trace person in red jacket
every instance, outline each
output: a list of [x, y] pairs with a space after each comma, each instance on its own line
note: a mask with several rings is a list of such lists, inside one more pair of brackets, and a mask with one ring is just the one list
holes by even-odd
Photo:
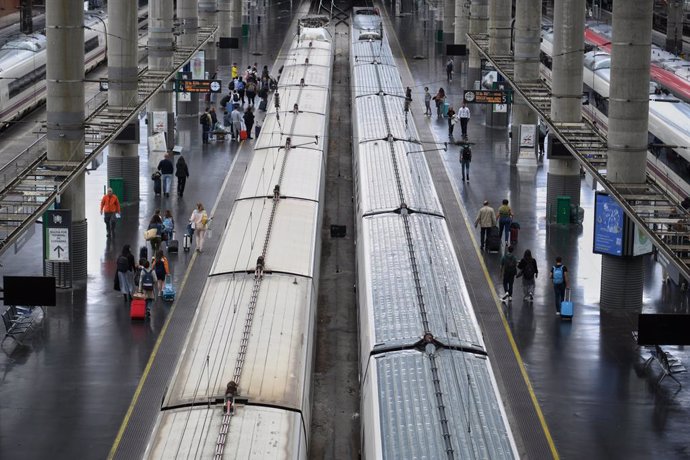
[[113, 190], [109, 187], [106, 194], [102, 198], [100, 208], [100, 213], [104, 216], [104, 220], [106, 225], [107, 237], [110, 238], [112, 233], [114, 233], [115, 222], [121, 211], [120, 204], [117, 196], [113, 194]]

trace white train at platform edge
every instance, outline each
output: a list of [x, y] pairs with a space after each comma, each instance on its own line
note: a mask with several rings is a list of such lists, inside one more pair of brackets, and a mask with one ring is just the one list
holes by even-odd
[[[656, 83], [650, 81], [649, 94], [649, 135], [650, 149], [647, 166], [649, 171], [655, 176], [657, 182], [681, 201], [685, 197], [690, 195], [690, 119], [690, 105], [674, 96], [662, 93]], [[608, 126], [608, 103], [610, 80], [610, 55], [603, 51], [591, 51], [584, 54], [583, 64], [583, 114], [605, 130]], [[542, 31], [541, 56], [541, 76], [550, 83], [553, 48], [553, 31], [548, 27]]]
[[357, 283], [359, 323], [361, 404], [361, 457], [368, 460], [377, 459], [449, 458], [502, 459], [519, 458], [483, 338], [454, 249], [449, 230], [423, 151], [435, 147], [421, 144], [413, 120], [405, 114], [405, 90], [385, 32], [382, 37], [378, 12], [371, 8], [354, 8], [351, 53], [353, 144], [353, 170], [357, 239]]
[[268, 111], [227, 224], [222, 233], [218, 251], [199, 300], [196, 313], [180, 358], [166, 392], [154, 430], [150, 436], [145, 457], [153, 459], [185, 458], [208, 459], [306, 459], [309, 449], [316, 312], [318, 297], [321, 240], [333, 55], [332, 38], [324, 18], [313, 17], [302, 25], [286, 56], [278, 88]]

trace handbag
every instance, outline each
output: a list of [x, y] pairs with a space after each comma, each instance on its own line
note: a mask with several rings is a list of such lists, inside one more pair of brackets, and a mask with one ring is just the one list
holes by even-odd
[[156, 171], [152, 174], [151, 179], [155, 181], [160, 179], [161, 177], [161, 173], [158, 171]]
[[147, 241], [154, 239], [156, 236], [157, 238], [157, 230], [156, 228], [152, 228], [147, 230], [144, 232], [144, 239]]

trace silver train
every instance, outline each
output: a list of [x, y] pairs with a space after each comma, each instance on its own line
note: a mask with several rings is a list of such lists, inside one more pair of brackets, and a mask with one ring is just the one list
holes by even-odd
[[398, 69], [385, 36], [381, 37], [381, 19], [375, 9], [353, 9], [351, 60], [354, 151], [353, 156], [356, 200], [357, 256], [360, 352], [362, 458], [366, 459], [467, 458], [511, 459], [518, 455], [482, 336], [454, 250], [446, 220], [411, 116], [407, 120], [404, 108], [405, 94]]
[[148, 444], [145, 457], [155, 459], [183, 458], [284, 459], [305, 459], [309, 448], [315, 322], [318, 297], [321, 240], [332, 65], [333, 57], [332, 38], [322, 17], [302, 21], [285, 60], [278, 90], [280, 107], [273, 104], [268, 111], [242, 184], [197, 308], [196, 314]]

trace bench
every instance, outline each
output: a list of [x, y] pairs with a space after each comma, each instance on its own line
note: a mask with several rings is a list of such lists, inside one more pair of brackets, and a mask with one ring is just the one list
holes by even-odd
[[2, 314], [2, 318], [6, 331], [5, 339], [10, 336], [18, 342], [21, 342], [20, 337], [26, 334], [32, 327], [32, 320], [31, 316], [19, 315], [15, 307], [9, 307]]
[[[662, 371], [661, 375], [656, 382], [658, 386], [667, 376], [674, 380], [678, 385], [682, 387], [682, 385], [678, 379], [673, 375], [686, 372], [688, 371], [678, 358], [674, 357], [671, 353], [666, 351], [659, 345], [647, 345], [642, 347], [650, 353], [650, 357], [645, 360], [643, 370], [648, 369], [655, 360], [658, 363]], [[638, 336], [637, 330], [632, 332], [633, 339], [637, 342]]]

